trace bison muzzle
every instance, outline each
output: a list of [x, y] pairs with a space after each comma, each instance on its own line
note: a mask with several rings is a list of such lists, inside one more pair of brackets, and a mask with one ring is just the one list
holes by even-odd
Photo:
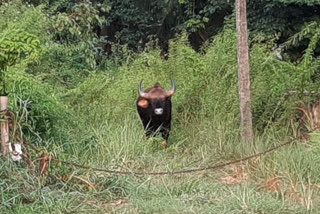
[[138, 87], [139, 96], [137, 100], [137, 107], [138, 113], [143, 124], [145, 131], [147, 137], [151, 137], [160, 132], [164, 140], [163, 145], [165, 149], [168, 144], [169, 133], [171, 128], [171, 117], [172, 107], [171, 98], [174, 94], [176, 90], [176, 85], [173, 79], [171, 79], [172, 86], [171, 90], [167, 91], [157, 82], [152, 88], [145, 89], [147, 90], [142, 90], [142, 79]]

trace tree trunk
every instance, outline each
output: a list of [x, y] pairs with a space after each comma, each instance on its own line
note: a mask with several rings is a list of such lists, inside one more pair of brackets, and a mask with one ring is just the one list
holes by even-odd
[[251, 101], [250, 82], [249, 57], [248, 38], [247, 24], [246, 9], [246, 0], [236, 0], [236, 23], [237, 27], [238, 47], [238, 81], [239, 87], [240, 109], [241, 123], [240, 125], [242, 140], [247, 141], [251, 141], [253, 138], [252, 117], [251, 106], [250, 99]]
[[8, 155], [10, 151], [9, 150], [9, 129], [8, 122], [6, 119], [6, 115], [8, 103], [8, 97], [6, 96], [2, 96], [0, 97], [1, 115], [1, 150], [3, 155]]

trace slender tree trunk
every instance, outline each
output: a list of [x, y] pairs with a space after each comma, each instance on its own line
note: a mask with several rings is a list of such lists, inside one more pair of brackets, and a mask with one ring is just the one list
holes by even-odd
[[1, 114], [0, 114], [2, 121], [0, 122], [1, 124], [1, 150], [3, 155], [8, 155], [9, 153], [9, 129], [8, 122], [6, 119], [6, 115], [8, 104], [8, 97], [6, 96], [1, 96], [0, 98]]
[[238, 74], [239, 92], [240, 104], [241, 126], [241, 132], [242, 140], [247, 141], [251, 141], [253, 138], [252, 117], [251, 106], [250, 99], [251, 101], [250, 80], [249, 58], [248, 37], [247, 23], [246, 10], [246, 0], [236, 0], [236, 19], [238, 42]]

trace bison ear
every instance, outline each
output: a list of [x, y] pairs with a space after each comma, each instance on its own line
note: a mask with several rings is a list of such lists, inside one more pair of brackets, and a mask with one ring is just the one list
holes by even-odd
[[148, 108], [149, 104], [149, 102], [145, 99], [140, 99], [142, 100], [138, 101], [138, 106], [142, 107], [143, 108]]

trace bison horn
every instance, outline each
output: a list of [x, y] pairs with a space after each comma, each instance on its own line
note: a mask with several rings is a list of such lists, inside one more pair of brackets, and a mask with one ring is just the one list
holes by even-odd
[[172, 87], [169, 92], [168, 90], [167, 93], [167, 97], [173, 96], [174, 92], [175, 94], [176, 89], [176, 85], [175, 81], [171, 78], [171, 83]]
[[[167, 97], [173, 96], [174, 92], [175, 94], [176, 89], [176, 85], [175, 81], [171, 78], [171, 82], [172, 88], [168, 91], [165, 92], [167, 93], [163, 94]], [[143, 80], [141, 80], [138, 87], [139, 96], [146, 99], [150, 98], [150, 94], [148, 97], [148, 93], [144, 92], [142, 88], [142, 84]]]
[[145, 93], [142, 89], [142, 81], [144, 80], [141, 80], [138, 87], [138, 91], [140, 96], [144, 98], [146, 97], [147, 93]]

